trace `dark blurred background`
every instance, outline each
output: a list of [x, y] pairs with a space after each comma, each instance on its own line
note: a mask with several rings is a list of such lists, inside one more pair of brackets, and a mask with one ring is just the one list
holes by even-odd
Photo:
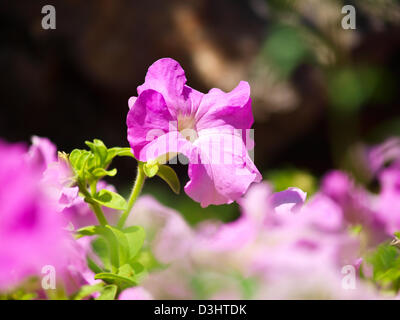
[[[160, 57], [171, 57], [179, 61], [185, 70], [189, 85], [204, 92], [215, 86], [229, 92], [241, 80], [249, 81], [252, 88], [253, 109], [255, 116], [255, 163], [278, 191], [290, 185], [301, 187], [311, 193], [315, 190], [319, 177], [330, 168], [342, 168], [360, 176], [360, 161], [355, 159], [362, 143], [378, 143], [388, 137], [400, 134], [399, 84], [400, 32], [400, 2], [393, 0], [361, 0], [357, 1], [321, 0], [197, 0], [148, 0], [144, 1], [122, 0], [48, 0], [44, 1], [2, 0], [0, 6], [0, 137], [10, 141], [29, 141], [32, 135], [47, 136], [62, 150], [69, 152], [74, 148], [83, 148], [85, 140], [100, 138], [109, 146], [128, 146], [125, 125], [128, 98], [136, 93], [136, 87], [142, 83], [148, 66]], [[232, 219], [237, 213], [236, 205], [207, 208], [204, 212], [185, 195], [175, 196], [159, 181], [151, 181], [144, 191], [156, 194], [161, 201], [178, 209], [193, 223], [216, 215], [224, 220]], [[121, 173], [109, 181], [125, 191], [134, 177], [135, 163], [121, 158], [114, 163]], [[346, 3], [356, 7], [356, 30], [344, 30], [341, 26], [342, 8]], [[42, 30], [42, 6], [50, 4], [56, 8], [56, 30]], [[187, 182], [187, 168], [179, 167], [178, 172], [183, 184]]]

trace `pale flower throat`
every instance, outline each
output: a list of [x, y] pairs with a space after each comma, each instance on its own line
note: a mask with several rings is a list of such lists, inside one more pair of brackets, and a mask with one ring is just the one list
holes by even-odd
[[194, 115], [187, 115], [179, 114], [177, 117], [178, 127], [178, 131], [188, 140], [192, 142], [197, 139], [198, 136], [196, 130], [196, 121]]

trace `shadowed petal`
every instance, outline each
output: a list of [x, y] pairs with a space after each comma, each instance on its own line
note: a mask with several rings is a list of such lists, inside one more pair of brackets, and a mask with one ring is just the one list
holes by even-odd
[[128, 136], [128, 140], [136, 158], [138, 158], [142, 149], [156, 137], [161, 136], [169, 131], [170, 131], [170, 124], [174, 121], [166, 105], [164, 98], [159, 92], [152, 90], [146, 90], [141, 93], [129, 111], [127, 116]]

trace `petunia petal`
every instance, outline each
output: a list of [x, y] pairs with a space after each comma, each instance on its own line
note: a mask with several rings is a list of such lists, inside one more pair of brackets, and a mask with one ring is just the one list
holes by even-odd
[[300, 210], [306, 199], [307, 193], [298, 188], [293, 187], [280, 192], [274, 193], [271, 197], [271, 204], [273, 208], [274, 208], [276, 212], [285, 212], [289, 211], [292, 212], [296, 212]]
[[157, 91], [162, 95], [171, 114], [176, 118], [179, 109], [186, 110], [191, 108], [191, 103], [188, 97], [191, 91], [189, 87], [185, 87], [186, 79], [184, 71], [178, 62], [170, 58], [163, 58], [153, 63], [149, 68], [145, 78], [145, 83], [137, 88], [138, 93], [139, 95], [146, 90], [151, 89]]
[[244, 194], [252, 182], [260, 182], [261, 176], [248, 154], [240, 136], [221, 133], [217, 134], [201, 135], [194, 143], [196, 153], [193, 149], [189, 160], [189, 174], [190, 180], [185, 187], [185, 192], [194, 200], [200, 202], [201, 206], [205, 207], [211, 204], [217, 205], [231, 203], [236, 200]]
[[152, 90], [146, 90], [141, 93], [129, 111], [127, 116], [128, 136], [128, 140], [132, 148], [134, 154], [136, 158], [144, 158], [139, 156], [143, 148], [157, 137], [167, 133], [171, 130], [170, 126], [174, 121], [166, 105], [164, 98], [159, 92]]
[[249, 129], [254, 121], [251, 109], [250, 88], [249, 84], [242, 80], [237, 87], [227, 94], [219, 89], [212, 89], [206, 94], [203, 97], [196, 113], [197, 129], [200, 131], [204, 129], [219, 127], [241, 129]]

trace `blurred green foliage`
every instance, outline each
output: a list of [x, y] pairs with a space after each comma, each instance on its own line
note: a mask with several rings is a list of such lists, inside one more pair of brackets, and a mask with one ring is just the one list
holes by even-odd
[[399, 248], [393, 245], [389, 244], [382, 244], [367, 257], [366, 261], [371, 265], [373, 269], [372, 280], [383, 289], [392, 290], [397, 293], [400, 288], [400, 253]]
[[309, 51], [302, 37], [300, 30], [291, 26], [282, 24], [276, 24], [269, 30], [269, 34], [261, 50], [261, 53], [263, 57], [268, 59], [272, 66], [277, 69], [277, 70], [281, 76], [288, 77], [293, 70], [309, 55]]
[[279, 192], [285, 190], [290, 187], [297, 187], [301, 189], [306, 192], [309, 196], [315, 193], [317, 189], [317, 180], [312, 174], [305, 170], [301, 170], [293, 168], [286, 168], [284, 169], [276, 170], [272, 170], [265, 173], [264, 177], [273, 185], [275, 191]]
[[374, 100], [377, 101], [384, 99], [390, 92], [385, 89], [385, 85], [389, 84], [386, 88], [390, 88], [390, 79], [384, 74], [384, 71], [376, 67], [363, 67], [359, 68], [349, 67], [331, 69], [328, 73], [328, 88], [330, 101], [333, 108], [340, 112], [349, 113], [358, 112], [363, 105], [368, 101]]

